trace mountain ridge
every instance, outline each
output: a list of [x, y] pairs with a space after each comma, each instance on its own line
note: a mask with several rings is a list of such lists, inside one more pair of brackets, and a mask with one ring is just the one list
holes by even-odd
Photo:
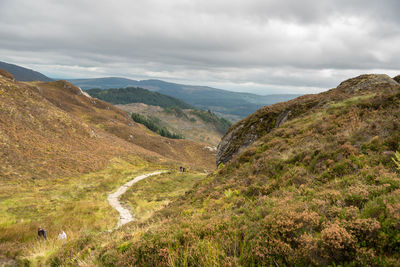
[[5, 70], [12, 74], [16, 80], [21, 81], [41, 81], [48, 82], [54, 80], [50, 78], [39, 72], [35, 71], [31, 69], [25, 68], [18, 65], [8, 63], [0, 61], [0, 68]]
[[144, 80], [138, 81], [125, 78], [109, 77], [111, 78], [77, 79], [69, 79], [69, 81], [84, 89], [97, 88], [102, 89], [132, 86], [141, 87], [152, 91], [156, 91], [183, 100], [189, 104], [201, 109], [209, 109], [215, 112], [235, 115], [243, 118], [263, 106], [287, 100], [300, 95], [294, 94], [284, 94], [263, 96], [250, 93], [236, 92], [204, 86], [188, 85], [173, 83], [155, 79]]

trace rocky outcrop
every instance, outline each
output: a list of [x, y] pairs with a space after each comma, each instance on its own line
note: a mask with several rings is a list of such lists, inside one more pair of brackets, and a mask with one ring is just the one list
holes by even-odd
[[234, 155], [238, 154], [246, 148], [253, 144], [257, 140], [268, 133], [275, 128], [280, 127], [285, 124], [285, 122], [298, 116], [317, 106], [322, 106], [325, 102], [320, 95], [305, 95], [290, 101], [267, 106], [257, 111], [245, 119], [232, 126], [222, 139], [217, 149], [217, 153], [216, 162], [217, 166], [222, 163], [226, 163], [234, 157]]
[[287, 121], [291, 113], [291, 111], [290, 110], [286, 110], [280, 114], [279, 115], [277, 118], [276, 124], [275, 127], [279, 127], [280, 126]]
[[267, 106], [257, 111], [245, 119], [232, 126], [222, 139], [218, 147], [216, 161], [217, 165], [228, 162], [236, 155], [251, 145], [260, 138], [267, 134], [275, 128], [280, 127], [288, 121], [305, 114], [313, 110], [326, 108], [331, 103], [359, 95], [378, 94], [388, 90], [400, 90], [400, 85], [398, 82], [400, 75], [393, 79], [384, 74], [365, 74], [342, 82], [337, 88], [319, 94], [302, 96], [290, 101]]
[[341, 83], [336, 89], [341, 90], [347, 93], [350, 93], [357, 92], [365, 90], [370, 90], [372, 86], [373, 87], [381, 85], [393, 85], [397, 86], [398, 82], [388, 76], [389, 75], [383, 74], [364, 74], [347, 80]]

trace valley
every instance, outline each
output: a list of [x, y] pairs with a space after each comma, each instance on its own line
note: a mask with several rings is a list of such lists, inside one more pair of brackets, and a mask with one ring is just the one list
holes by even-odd
[[[41, 82], [17, 82], [8, 72], [0, 71], [1, 166], [0, 173], [0, 264], [12, 266], [132, 266], [224, 266], [360, 264], [394, 266], [399, 260], [400, 168], [400, 140], [399, 131], [400, 89], [399, 78], [373, 74], [360, 76], [346, 80], [333, 89], [319, 94], [302, 96], [293, 100], [265, 107], [233, 125], [218, 142], [222, 132], [215, 127], [215, 139], [201, 140], [202, 128], [209, 138], [212, 134], [202, 116], [212, 116], [211, 112], [134, 103], [114, 106], [84, 93], [81, 89], [65, 81]], [[165, 138], [134, 122], [128, 114], [132, 112], [158, 117], [171, 129], [180, 130], [195, 141]], [[48, 241], [37, 242], [35, 230], [40, 226], [46, 227]], [[65, 241], [56, 240], [59, 230], [64, 230], [69, 238]], [[217, 151], [209, 148], [218, 143]], [[126, 214], [121, 218], [117, 210]], [[186, 172], [178, 171], [184, 165]]]
[[303, 267], [400, 267], [400, 56], [400, 0], [379, 1], [257, 0], [253, 1], [205, 0], [184, 1], [180, 0], [108, 1], [0, 0], [0, 267]]
[[[395, 152], [400, 149], [398, 129], [400, 100], [399, 96], [400, 84], [386, 75], [363, 75], [343, 82], [336, 88], [321, 94], [302, 97], [289, 102], [264, 108], [234, 126], [223, 138], [226, 144], [218, 149], [220, 163], [218, 169], [197, 183], [184, 195], [142, 221], [133, 222], [120, 230], [111, 234], [111, 240], [104, 236], [89, 242], [81, 250], [77, 247], [71, 248], [72, 253], [80, 253], [82, 260], [94, 259], [97, 265], [181, 266], [193, 265], [210, 266], [256, 266], [271, 263], [278, 266], [295, 264], [308, 265], [326, 265], [339, 263], [369, 265], [396, 265], [398, 261], [398, 226], [400, 178]], [[53, 260], [70, 262], [62, 253], [58, 253]], [[125, 200], [141, 203], [138, 199], [129, 196], [137, 191], [124, 195]], [[103, 249], [93, 249], [100, 244], [106, 244]], [[285, 111], [290, 111], [287, 116], [279, 116]], [[278, 118], [287, 117], [284, 121]]]

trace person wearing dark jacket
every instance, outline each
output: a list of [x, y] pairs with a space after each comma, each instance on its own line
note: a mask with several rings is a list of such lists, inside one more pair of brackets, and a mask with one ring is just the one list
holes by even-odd
[[41, 227], [38, 227], [38, 234], [37, 232], [38, 236], [38, 240], [39, 242], [42, 236], [44, 240], [47, 240], [47, 234], [45, 229]]

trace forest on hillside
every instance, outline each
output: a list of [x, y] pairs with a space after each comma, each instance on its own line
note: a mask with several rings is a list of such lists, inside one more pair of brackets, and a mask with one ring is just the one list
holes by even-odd
[[161, 94], [157, 92], [153, 92], [139, 87], [127, 87], [125, 88], [101, 89], [90, 89], [86, 91], [90, 96], [97, 98], [115, 105], [116, 104], [143, 103], [149, 105], [160, 106], [164, 108], [173, 107], [177, 107], [185, 109], [192, 108], [190, 105], [178, 99], [165, 95]]

